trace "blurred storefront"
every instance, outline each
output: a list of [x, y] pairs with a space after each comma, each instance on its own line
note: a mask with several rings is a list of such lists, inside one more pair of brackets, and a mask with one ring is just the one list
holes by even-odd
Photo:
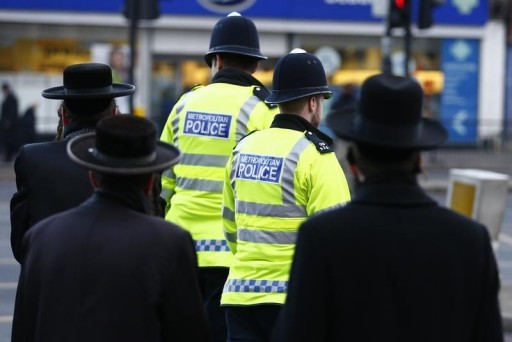
[[[157, 20], [140, 22], [135, 80], [137, 88], [135, 99], [137, 113], [152, 118], [158, 125], [162, 124], [179, 94], [196, 83], [209, 83], [210, 74], [202, 58], [209, 44], [210, 30], [219, 18], [235, 10], [254, 19], [260, 32], [261, 49], [270, 59], [263, 62], [256, 76], [265, 84], [270, 85], [274, 63], [281, 56], [297, 46], [313, 53], [330, 50], [326, 58], [334, 58], [328, 74], [335, 95], [347, 84], [357, 87], [367, 76], [379, 72], [381, 65], [381, 37], [384, 31], [383, 19], [375, 14], [374, 0], [288, 0], [284, 1], [262, 0], [160, 0], [161, 15]], [[433, 28], [421, 31], [413, 27], [410, 70], [425, 89], [425, 115], [441, 120], [450, 131], [450, 141], [455, 144], [475, 144], [482, 140], [502, 134], [505, 124], [504, 105], [506, 43], [504, 22], [488, 19], [488, 0], [451, 0], [435, 9]], [[3, 0], [0, 7], [0, 81], [10, 81], [20, 97], [21, 109], [35, 101], [41, 103], [39, 110], [47, 119], [38, 123], [38, 130], [52, 130], [56, 124], [56, 101], [43, 100], [39, 95], [42, 88], [60, 84], [62, 69], [68, 64], [91, 61], [114, 63], [108, 58], [111, 50], [119, 49], [127, 56], [128, 22], [121, 14], [124, 0], [84, 0], [68, 2], [37, 0], [26, 2]], [[397, 37], [392, 44], [394, 66], [400, 73], [403, 57], [403, 41]], [[418, 11], [414, 1], [413, 14]]]

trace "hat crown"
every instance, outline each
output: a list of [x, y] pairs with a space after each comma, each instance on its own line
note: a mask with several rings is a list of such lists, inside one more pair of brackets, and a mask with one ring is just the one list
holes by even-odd
[[[240, 53], [244, 55], [244, 51], [260, 54], [259, 36], [254, 22], [248, 18], [240, 15], [230, 15], [217, 22], [212, 31], [210, 42], [210, 52], [214, 52], [217, 50], [226, 50], [224, 52]], [[230, 49], [231, 47], [232, 51], [226, 51]]]
[[301, 49], [294, 49], [292, 52], [280, 58], [276, 64], [274, 71], [272, 83], [272, 90], [271, 94], [265, 101], [269, 103], [281, 103], [316, 94], [322, 94], [324, 98], [329, 98], [332, 94], [327, 84], [327, 80], [324, 68], [321, 62], [316, 56]]
[[80, 90], [91, 90], [111, 87], [113, 82], [112, 79], [112, 73], [111, 69], [108, 65], [97, 63], [88, 63], [84, 64], [77, 64], [66, 67], [63, 74], [63, 83], [65, 90], [69, 91]]
[[154, 154], [156, 147], [157, 135], [155, 126], [149, 120], [129, 115], [118, 115], [103, 119], [98, 124], [96, 130], [96, 147], [97, 151], [108, 158], [119, 159], [130, 159], [145, 158]]
[[273, 78], [272, 89], [278, 91], [286, 91], [295, 90], [318, 87], [319, 88], [327, 88], [327, 80], [323, 66], [320, 60], [314, 55], [310, 53], [304, 52], [302, 53], [291, 53], [281, 57], [276, 64]]
[[396, 125], [418, 124], [421, 121], [422, 113], [423, 91], [419, 83], [412, 79], [393, 75], [376, 75], [368, 78], [362, 85], [359, 106], [359, 112], [361, 116], [368, 120], [383, 124]]

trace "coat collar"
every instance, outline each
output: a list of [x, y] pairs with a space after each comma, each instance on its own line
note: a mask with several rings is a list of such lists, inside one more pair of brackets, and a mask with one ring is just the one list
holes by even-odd
[[264, 85], [250, 74], [246, 72], [237, 69], [231, 68], [223, 68], [216, 73], [212, 80], [212, 83], [225, 83], [237, 85], [242, 86], [258, 86], [264, 89], [266, 89]]
[[282, 128], [300, 131], [301, 132], [308, 131], [312, 132], [330, 146], [334, 145], [333, 144], [333, 140], [328, 136], [324, 133], [315, 127], [308, 121], [302, 117], [298, 115], [281, 113], [276, 115], [271, 125], [272, 128]]
[[411, 173], [396, 173], [390, 174], [386, 173], [370, 177], [356, 189], [355, 194], [351, 202], [355, 204], [365, 204], [392, 205], [407, 206], [430, 205], [437, 205], [437, 202], [434, 200], [419, 186], [415, 175]]

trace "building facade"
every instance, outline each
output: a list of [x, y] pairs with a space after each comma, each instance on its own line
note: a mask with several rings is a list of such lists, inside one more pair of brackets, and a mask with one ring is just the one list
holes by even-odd
[[[270, 58], [262, 64], [256, 76], [264, 83], [270, 84], [274, 64], [279, 57], [297, 47], [317, 54], [324, 63], [333, 90], [337, 95], [345, 84], [358, 86], [366, 76], [379, 72], [381, 66], [386, 2], [376, 0], [159, 0], [161, 16], [157, 20], [140, 21], [137, 36], [135, 79], [137, 91], [134, 101], [137, 113], [148, 116], [158, 124], [163, 122], [179, 94], [195, 83], [208, 83], [210, 74], [202, 58], [208, 47], [210, 31], [218, 19], [230, 12], [237, 11], [253, 19], [260, 31], [261, 51]], [[425, 90], [425, 114], [441, 120], [450, 133], [450, 143], [467, 145], [501, 136], [507, 124], [505, 112], [506, 26], [503, 20], [490, 20], [488, 0], [449, 0], [434, 9], [434, 26], [425, 30], [418, 30], [414, 24], [417, 14], [418, 0], [412, 0], [413, 14], [411, 54], [409, 69], [410, 75], [417, 78]], [[116, 69], [115, 79], [125, 82], [129, 51], [129, 22], [122, 14], [124, 0], [79, 0], [66, 2], [43, 0], [29, 1], [5, 0], [0, 3], [0, 80], [12, 83], [20, 99], [21, 109], [38, 102], [38, 131], [51, 131], [56, 125], [56, 101], [43, 100], [40, 96], [41, 89], [61, 83], [62, 69], [68, 64], [93, 61], [109, 63]], [[404, 46], [401, 29], [395, 29], [391, 41], [391, 57], [394, 72], [403, 74]], [[127, 104], [120, 99], [121, 110], [127, 111]]]

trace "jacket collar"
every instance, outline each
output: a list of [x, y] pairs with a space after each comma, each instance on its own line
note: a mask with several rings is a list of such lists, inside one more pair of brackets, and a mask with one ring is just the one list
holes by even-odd
[[437, 202], [434, 200], [418, 185], [416, 177], [413, 173], [385, 173], [369, 177], [355, 189], [355, 194], [351, 203], [387, 205], [411, 206], [426, 205], [437, 205]]
[[216, 73], [212, 79], [212, 83], [226, 83], [241, 86], [258, 86], [266, 89], [266, 87], [258, 80], [248, 73], [234, 68], [223, 68]]
[[300, 132], [309, 131], [313, 133], [318, 137], [325, 142], [331, 147], [333, 143], [333, 139], [328, 136], [324, 133], [315, 127], [308, 121], [302, 117], [298, 115], [292, 114], [277, 114], [274, 119], [271, 125], [272, 128], [282, 128], [300, 131]]

